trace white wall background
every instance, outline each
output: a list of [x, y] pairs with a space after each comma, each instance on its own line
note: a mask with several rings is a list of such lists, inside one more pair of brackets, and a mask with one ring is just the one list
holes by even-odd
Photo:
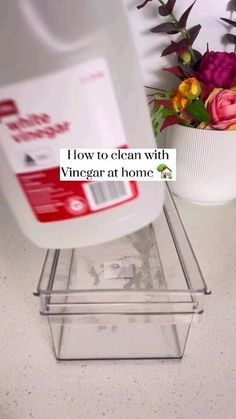
[[[168, 45], [168, 35], [153, 34], [149, 32], [151, 28], [165, 20], [157, 15], [158, 0], [154, 0], [145, 6], [143, 9], [137, 10], [137, 5], [141, 4], [144, 0], [124, 0], [125, 4], [129, 10], [130, 22], [134, 30], [135, 38], [142, 64], [144, 80], [145, 84], [152, 86], [159, 85], [159, 87], [166, 86], [174, 78], [159, 71], [170, 63], [170, 58], [159, 58], [163, 48]], [[202, 24], [202, 29], [194, 45], [194, 47], [203, 53], [205, 53], [207, 41], [211, 50], [232, 50], [232, 46], [225, 46], [222, 40], [222, 36], [227, 32], [223, 22], [219, 20], [219, 17], [231, 17], [230, 13], [227, 9], [228, 0], [197, 0], [197, 1], [190, 15], [189, 24], [191, 26], [198, 24]], [[180, 15], [186, 8], [192, 4], [193, 0], [177, 0], [176, 5], [176, 14]], [[233, 13], [235, 18], [236, 12]]]

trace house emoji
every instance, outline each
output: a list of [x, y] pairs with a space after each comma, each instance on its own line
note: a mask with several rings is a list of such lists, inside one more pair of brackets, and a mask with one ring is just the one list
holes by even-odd
[[172, 179], [172, 170], [170, 169], [166, 166], [166, 168], [162, 170], [161, 175], [162, 179]]
[[158, 166], [157, 170], [160, 172], [161, 172], [161, 178], [163, 179], [167, 179], [171, 180], [172, 178], [172, 170], [165, 165], [166, 164], [162, 164]]

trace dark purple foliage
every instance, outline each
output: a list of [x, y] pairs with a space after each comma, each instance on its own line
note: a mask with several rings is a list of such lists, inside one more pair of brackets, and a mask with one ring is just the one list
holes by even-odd
[[234, 21], [230, 19], [224, 18], [220, 18], [221, 20], [231, 25], [231, 26], [236, 27], [236, 21]]
[[177, 0], [168, 0], [166, 4], [165, 5], [161, 5], [159, 8], [159, 14], [164, 17], [165, 16], [169, 16], [173, 11], [176, 1]]
[[225, 35], [226, 40], [230, 43], [236, 44], [236, 35], [234, 35], [229, 33]]
[[181, 28], [185, 28], [186, 27], [188, 18], [191, 11], [196, 1], [197, 0], [195, 0], [191, 6], [184, 12], [179, 21], [179, 24]]
[[157, 26], [152, 29], [151, 30], [152, 33], [167, 33], [169, 34], [178, 33], [178, 31], [176, 27], [176, 24], [171, 22], [165, 22], [167, 23], [163, 23]]
[[174, 116], [169, 116], [166, 118], [165, 119], [162, 125], [161, 130], [162, 131], [166, 128], [173, 125], [180, 124], [180, 118], [178, 116], [172, 115]]
[[199, 24], [193, 27], [188, 30], [190, 37], [191, 41], [191, 45], [193, 44], [199, 33], [201, 29], [201, 25]]
[[236, 11], [236, 0], [230, 0], [228, 4], [227, 9], [229, 11]]
[[137, 9], [140, 9], [144, 7], [148, 2], [153, 1], [151, 0], [145, 0], [141, 5], [137, 6]]
[[169, 55], [173, 53], [177, 53], [178, 55], [182, 52], [187, 50], [191, 44], [191, 40], [189, 39], [183, 39], [178, 42], [172, 41], [170, 45], [166, 48], [163, 51], [161, 56], [165, 56]]
[[163, 70], [172, 74], [181, 79], [185, 79], [186, 77], [185, 73], [184, 72], [181, 67], [177, 66], [173, 66], [175, 67], [165, 68]]

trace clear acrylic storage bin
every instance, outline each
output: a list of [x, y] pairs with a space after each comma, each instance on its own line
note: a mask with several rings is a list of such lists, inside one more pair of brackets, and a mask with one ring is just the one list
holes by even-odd
[[82, 249], [64, 250], [51, 250], [47, 252], [36, 294], [40, 297], [41, 314], [48, 317], [56, 359], [61, 360], [140, 358], [181, 358], [184, 352], [191, 324], [203, 314], [204, 295], [209, 293], [205, 282], [172, 198], [167, 190], [166, 203], [162, 215], [151, 225], [130, 235], [106, 244]]

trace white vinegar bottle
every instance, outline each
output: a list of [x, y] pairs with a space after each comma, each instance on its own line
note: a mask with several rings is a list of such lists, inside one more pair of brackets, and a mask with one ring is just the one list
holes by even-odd
[[0, 83], [0, 171], [1, 187], [8, 203], [24, 234], [35, 244], [44, 248], [69, 248], [93, 245], [112, 240], [135, 231], [152, 222], [161, 212], [164, 196], [163, 184], [159, 182], [101, 183], [59, 182], [59, 148], [156, 148], [138, 62], [124, 8], [121, 0], [6, 0], [0, 0], [0, 52], [1, 60]]

